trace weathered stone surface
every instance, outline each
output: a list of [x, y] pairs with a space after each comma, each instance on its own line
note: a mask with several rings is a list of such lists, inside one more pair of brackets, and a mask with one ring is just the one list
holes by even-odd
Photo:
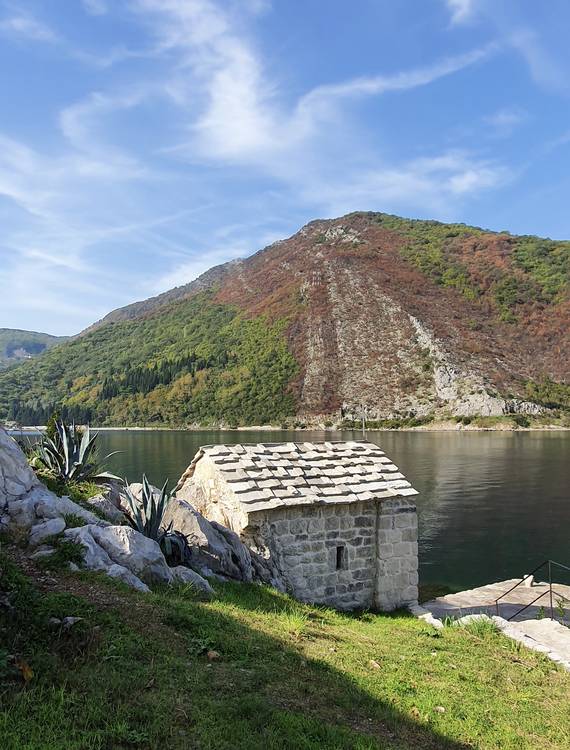
[[24, 495], [33, 487], [40, 484], [30, 467], [24, 454], [16, 442], [4, 429], [0, 427], [0, 510], [6, 507], [9, 502]]
[[146, 593], [151, 592], [148, 586], [129, 570], [125, 567], [117, 564], [112, 564], [106, 571], [107, 575], [112, 578], [115, 578], [120, 580], [132, 588], [141, 592]]
[[170, 582], [172, 575], [157, 543], [145, 537], [130, 527], [120, 526], [110, 526], [104, 527], [93, 525], [82, 526], [64, 531], [65, 536], [81, 544], [85, 548], [83, 566], [88, 569], [105, 571], [108, 575], [119, 578], [129, 585], [140, 590], [148, 590], [148, 586], [142, 587], [140, 583]]
[[[72, 501], [67, 497], [59, 498], [37, 480], [19, 446], [0, 427], [0, 520], [2, 529], [24, 538], [29, 535], [29, 543], [32, 548], [38, 546], [48, 537], [64, 532], [65, 537], [80, 544], [84, 551], [83, 568], [104, 571], [110, 576], [118, 578], [137, 590], [149, 591], [145, 582], [169, 582], [173, 577], [158, 544], [126, 526], [114, 526]], [[67, 515], [78, 516], [86, 522], [85, 526], [65, 530], [65, 519]], [[103, 506], [110, 512], [119, 513], [110, 497], [101, 495], [94, 503], [99, 507]], [[40, 547], [33, 555], [35, 560], [54, 553], [53, 548]], [[104, 491], [116, 499], [119, 495], [119, 485], [114, 483]]]
[[37, 516], [43, 518], [60, 518], [66, 515], [75, 515], [81, 518], [88, 524], [100, 525], [102, 526], [110, 524], [71, 500], [67, 496], [59, 497], [46, 490], [37, 503], [35, 510]]
[[84, 554], [83, 565], [87, 570], [103, 571], [108, 570], [114, 563], [107, 553], [98, 543], [94, 538], [92, 531], [96, 526], [87, 525], [82, 527], [68, 529], [64, 532], [64, 536], [80, 544], [84, 547]]
[[186, 536], [190, 549], [188, 563], [194, 570], [203, 570], [207, 568], [213, 572], [238, 580], [252, 581], [252, 571], [251, 554], [236, 534], [210, 521], [196, 511], [194, 507], [188, 502], [174, 498], [170, 503], [165, 513], [164, 524]]
[[41, 545], [37, 550], [30, 555], [30, 559], [35, 560], [41, 559], [47, 557], [51, 555], [56, 551], [53, 547], [46, 545]]
[[112, 561], [127, 568], [147, 584], [166, 582], [170, 582], [172, 575], [158, 544], [130, 527], [126, 526], [91, 526], [83, 528], [89, 528], [95, 541], [106, 553]]
[[173, 576], [173, 582], [188, 583], [201, 593], [210, 596], [214, 594], [214, 590], [206, 579], [190, 568], [183, 566], [178, 566], [171, 569]]
[[52, 518], [35, 525], [31, 528], [28, 543], [30, 547], [36, 547], [43, 543], [46, 538], [62, 533], [66, 526], [65, 521], [61, 518]]
[[87, 501], [88, 505], [92, 506], [105, 515], [108, 521], [112, 522], [114, 524], [120, 524], [125, 522], [125, 516], [121, 510], [114, 504], [110, 498], [103, 494], [99, 494], [91, 498]]

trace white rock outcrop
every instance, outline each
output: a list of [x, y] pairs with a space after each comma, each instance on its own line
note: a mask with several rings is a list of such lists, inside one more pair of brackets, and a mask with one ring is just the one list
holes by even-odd
[[[56, 550], [42, 544], [49, 538], [63, 533], [64, 537], [80, 544], [84, 551], [83, 568], [103, 572], [140, 591], [149, 591], [148, 584], [159, 583], [170, 583], [176, 580], [185, 580], [208, 594], [213, 592], [210, 585], [197, 573], [183, 569], [170, 569], [158, 544], [130, 527], [123, 525], [113, 525], [66, 497], [58, 497], [39, 482], [18, 444], [0, 427], [0, 528], [16, 537], [27, 540], [35, 559], [48, 556]], [[66, 528], [70, 516], [81, 519], [86, 525]], [[95, 506], [101, 508], [105, 497], [100, 495]], [[123, 517], [111, 501], [114, 509]]]
[[165, 525], [185, 535], [189, 546], [189, 565], [194, 569], [208, 574], [212, 573], [237, 580], [249, 582], [253, 580], [251, 552], [236, 533], [218, 523], [210, 521], [200, 513], [186, 500], [173, 498], [165, 513]]
[[171, 569], [174, 577], [174, 582], [190, 584], [195, 589], [201, 593], [210, 596], [214, 594], [214, 590], [206, 579], [190, 568], [183, 566], [178, 566]]

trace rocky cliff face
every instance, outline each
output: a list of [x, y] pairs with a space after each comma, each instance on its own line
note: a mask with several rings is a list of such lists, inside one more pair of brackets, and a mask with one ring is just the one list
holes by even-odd
[[[239, 273], [227, 275], [216, 298], [239, 306], [251, 315], [287, 316], [291, 320], [287, 332], [290, 346], [301, 367], [293, 386], [300, 415], [341, 413], [350, 417], [366, 413], [370, 419], [406, 413], [425, 414], [442, 407], [458, 415], [471, 414], [494, 415], [517, 411], [537, 414], [542, 408], [525, 401], [523, 382], [549, 376], [564, 383], [570, 377], [569, 332], [560, 328], [561, 320], [568, 320], [567, 290], [554, 305], [534, 299], [515, 305], [510, 321], [494, 297], [493, 282], [472, 282], [466, 265], [457, 260], [452, 251], [442, 274], [465, 274], [467, 287], [441, 283], [441, 278], [427, 273], [409, 260], [410, 230], [394, 221], [384, 225], [384, 215], [354, 214], [338, 220], [312, 222], [287, 241], [278, 243], [244, 262]], [[528, 279], [517, 266], [500, 272], [493, 267], [494, 261], [504, 263], [504, 248], [497, 249], [495, 234], [472, 230], [487, 252], [488, 275], [524, 286]], [[473, 240], [468, 228], [460, 228], [460, 240], [465, 245]], [[462, 245], [454, 239], [457, 255]], [[446, 236], [438, 244], [445, 246]], [[553, 356], [554, 350], [565, 356]]]
[[251, 424], [294, 417], [311, 422], [366, 417], [372, 419], [434, 414], [481, 415], [540, 412], [546, 407], [570, 408], [570, 243], [484, 231], [470, 227], [404, 219], [378, 213], [356, 213], [335, 220], [313, 221], [287, 240], [279, 241], [246, 259], [216, 267], [192, 283], [111, 313], [81, 336], [0, 379], [0, 417], [41, 421], [53, 407], [69, 403], [69, 417], [105, 424]]

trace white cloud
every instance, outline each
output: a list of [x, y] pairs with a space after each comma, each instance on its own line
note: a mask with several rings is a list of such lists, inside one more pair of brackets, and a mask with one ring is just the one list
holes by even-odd
[[503, 137], [511, 135], [516, 128], [528, 119], [528, 113], [524, 110], [518, 107], [503, 107], [492, 114], [483, 118], [484, 122], [491, 127], [493, 133], [497, 136]]
[[19, 13], [0, 20], [0, 33], [18, 39], [51, 43], [57, 42], [59, 37], [49, 26], [30, 15], [25, 13]]
[[[364, 76], [317, 87], [294, 99], [269, 74], [254, 40], [248, 34], [248, 19], [268, 9], [268, 3], [252, 0], [216, 4], [210, 0], [132, 0], [131, 5], [154, 39], [149, 51], [134, 53], [118, 47], [117, 57], [146, 56], [144, 73], [134, 68], [119, 83], [102, 75], [97, 88], [64, 106], [58, 116], [60, 143], [49, 152], [0, 135], [0, 214], [9, 203], [15, 212], [10, 223], [3, 225], [2, 243], [14, 262], [0, 270], [1, 288], [10, 290], [10, 305], [19, 305], [17, 279], [28, 278], [27, 294], [62, 322], [61, 332], [75, 332], [113, 306], [185, 283], [215, 264], [246, 255], [294, 228], [300, 216], [336, 215], [361, 208], [449, 216], [469, 197], [504, 183], [510, 176], [502, 165], [467, 152], [424, 149], [417, 158], [381, 155], [371, 146], [365, 128], [347, 120], [354, 101], [427, 86], [490, 58], [497, 48], [492, 44], [427, 65], [394, 73]], [[124, 137], [149, 111], [165, 108], [164, 118], [149, 118], [141, 132], [145, 146]], [[261, 217], [255, 227], [234, 224], [243, 210], [246, 216]], [[74, 303], [80, 288], [96, 309], [83, 309]], [[61, 41], [67, 56], [88, 61], [84, 53]], [[241, 192], [241, 185], [261, 179], [268, 188]], [[239, 186], [220, 187], [223, 181], [233, 178]], [[214, 228], [220, 220], [225, 226], [218, 232]], [[116, 247], [117, 257], [106, 266]], [[131, 270], [119, 270], [120, 261]], [[199, 223], [200, 212], [209, 216]]]
[[170, 151], [193, 160], [197, 157], [259, 166], [281, 176], [291, 170], [291, 157], [302, 157], [304, 164], [315, 159], [308, 152], [320, 148], [324, 127], [337, 126], [344, 107], [351, 99], [376, 96], [389, 92], [403, 91], [430, 84], [489, 58], [496, 50], [494, 43], [423, 67], [388, 75], [368, 76], [314, 88], [289, 107], [283, 105], [275, 85], [269, 80], [255, 48], [246, 37], [238, 36], [231, 18], [210, 0], [138, 0], [136, 6], [147, 18], [157, 36], [160, 49], [178, 52], [179, 58], [176, 73], [164, 88], [175, 103], [186, 110], [190, 119], [187, 128], [189, 138]]
[[445, 0], [451, 16], [451, 21], [452, 25], [465, 23], [471, 19], [476, 9], [476, 0]]
[[557, 92], [568, 93], [569, 89], [567, 72], [557, 63], [552, 55], [546, 50], [539, 37], [535, 32], [527, 28], [522, 27], [509, 35], [508, 40], [511, 45], [524, 59], [535, 82], [545, 88]]
[[[417, 211], [443, 217], [452, 217], [458, 200], [467, 195], [473, 196], [484, 190], [497, 187], [512, 178], [508, 170], [499, 164], [475, 158], [467, 153], [456, 151], [451, 151], [438, 156], [420, 158], [396, 165], [345, 174], [342, 181], [335, 184], [324, 181], [315, 183], [310, 189], [316, 194], [312, 198], [327, 201], [328, 215], [332, 216], [354, 210], [376, 210], [388, 207], [390, 211]], [[307, 199], [311, 199], [311, 194], [306, 194]]]
[[103, 15], [108, 12], [108, 8], [107, 4], [105, 0], [81, 0], [83, 6], [87, 13], [91, 15]]

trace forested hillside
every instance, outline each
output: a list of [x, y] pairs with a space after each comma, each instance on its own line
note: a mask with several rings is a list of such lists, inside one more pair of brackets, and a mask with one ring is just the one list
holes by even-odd
[[213, 269], [194, 283], [114, 312], [76, 339], [0, 375], [0, 418], [41, 424], [56, 406], [79, 420], [102, 424], [226, 424], [279, 423], [286, 418], [332, 420], [356, 418], [364, 412], [369, 419], [428, 418], [434, 415], [492, 415], [570, 409], [570, 243], [491, 232], [462, 225], [404, 219], [379, 213], [355, 213], [337, 220], [313, 221], [288, 240], [280, 241], [247, 259]]
[[0, 385], [0, 409], [11, 419], [30, 424], [44, 423], [55, 408], [82, 422], [121, 424], [150, 424], [224, 421], [229, 425], [261, 418], [265, 421], [292, 413], [294, 405], [286, 386], [296, 371], [296, 365], [288, 350], [279, 324], [268, 325], [263, 319], [249, 320], [238, 317], [234, 307], [213, 303], [211, 293], [202, 293], [185, 303], [175, 303], [163, 315], [110, 324], [67, 344], [64, 351], [52, 351], [29, 367], [20, 367], [4, 377]]
[[37, 356], [53, 346], [66, 340], [67, 337], [58, 337], [43, 333], [14, 329], [0, 328], [0, 369], [3, 369], [19, 362], [30, 359]]

